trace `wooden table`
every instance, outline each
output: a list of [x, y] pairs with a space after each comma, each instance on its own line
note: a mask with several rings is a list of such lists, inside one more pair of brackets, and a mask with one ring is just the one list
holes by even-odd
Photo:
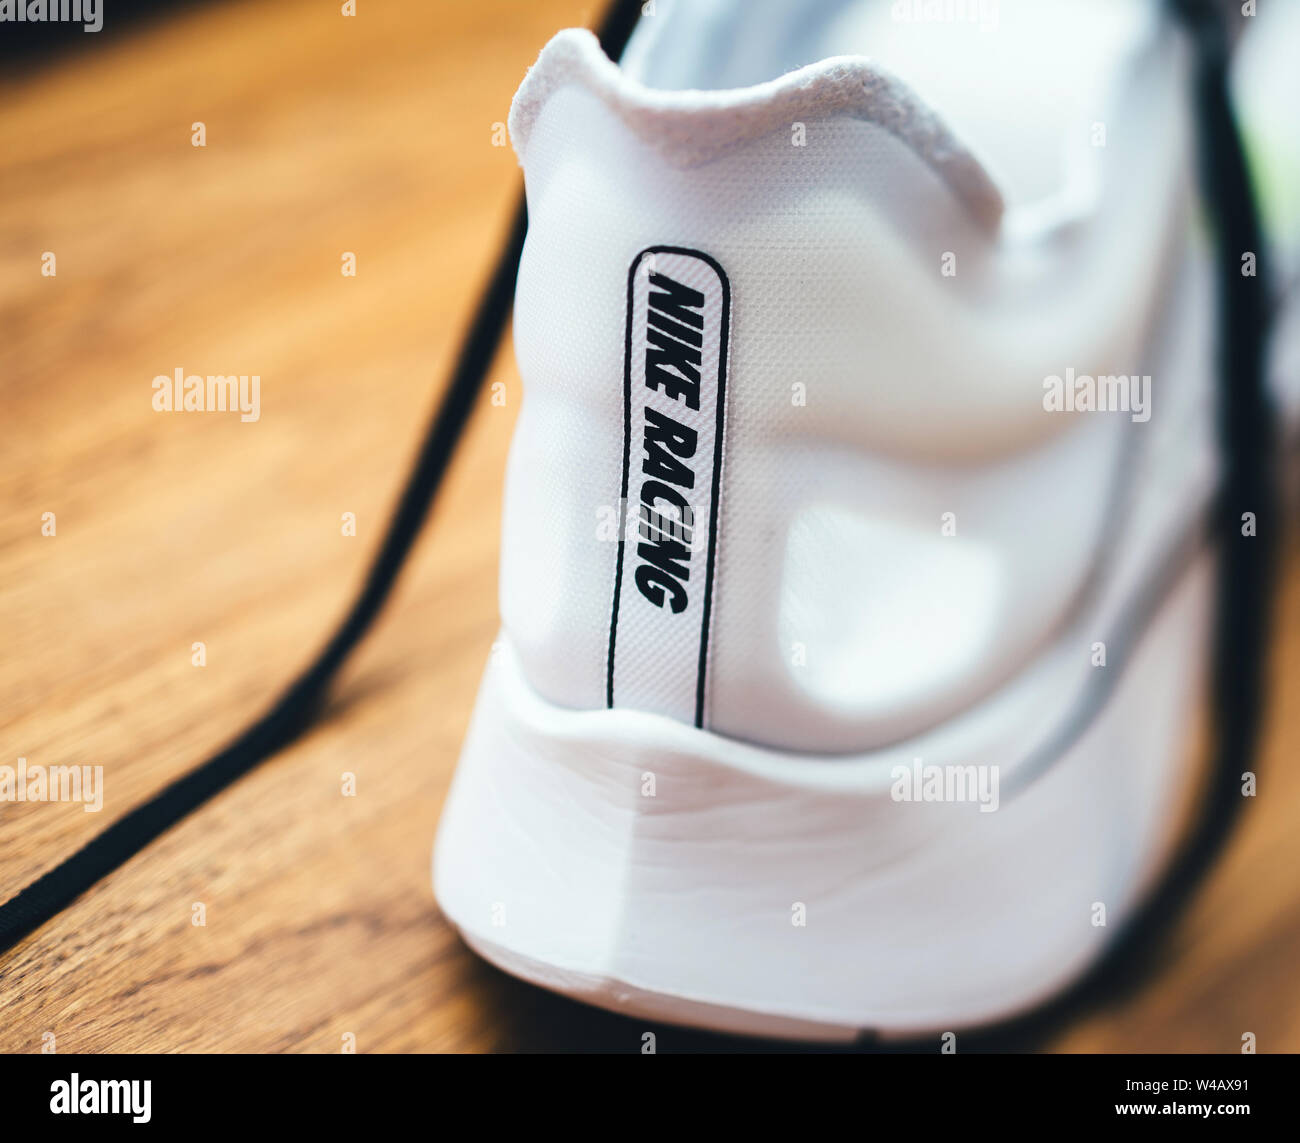
[[[233, 736], [312, 655], [359, 585], [505, 223], [520, 180], [512, 150], [492, 143], [520, 75], [553, 30], [590, 19], [594, 6], [567, 0], [361, 3], [354, 19], [319, 1], [190, 6], [127, 37], [9, 76], [0, 99], [0, 380], [5, 398], [0, 478], [0, 755], [5, 763], [104, 765], [104, 810], [61, 804], [0, 805], [0, 894], [3, 898]], [[339, 680], [325, 716], [302, 740], [209, 803], [0, 960], [0, 1050], [37, 1052], [51, 1032], [60, 1051], [338, 1051], [349, 1033], [360, 1051], [640, 1048], [641, 1027], [516, 983], [471, 956], [436, 911], [428, 880], [432, 838], [498, 616], [495, 594], [501, 476], [521, 387], [508, 351], [493, 375], [507, 386], [504, 408], [482, 401], [435, 512], [385, 616]], [[1242, 1033], [1255, 1032], [1260, 1051], [1300, 1050], [1300, 834], [1293, 825], [1300, 784], [1300, 567], [1292, 555], [1274, 677], [1293, 691], [1275, 704], [1257, 801], [1229, 856], [1168, 946], [1159, 969], [1128, 998], [1029, 1045], [1069, 1050], [1238, 1050]], [[154, 412], [152, 378], [176, 371], [261, 376], [261, 419]], [[660, 1049], [733, 1046], [731, 1041], [662, 1029]], [[55, 253], [57, 276], [41, 275], [43, 252]], [[340, 273], [344, 252], [356, 253], [356, 277]], [[190, 144], [197, 121], [206, 124], [206, 147]], [[344, 773], [356, 775], [356, 797], [342, 796]]]

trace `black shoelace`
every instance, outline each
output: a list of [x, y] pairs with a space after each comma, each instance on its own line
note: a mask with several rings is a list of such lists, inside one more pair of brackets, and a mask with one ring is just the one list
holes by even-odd
[[[1273, 567], [1279, 516], [1274, 481], [1273, 422], [1263, 375], [1268, 305], [1261, 229], [1228, 91], [1229, 35], [1218, 0], [1169, 0], [1196, 44], [1195, 96], [1202, 194], [1216, 234], [1219, 305], [1218, 418], [1223, 477], [1213, 523], [1219, 551], [1213, 696], [1213, 777], [1201, 816], [1164, 879], [1084, 981], [1033, 1019], [1051, 1021], [1083, 1000], [1099, 998], [1099, 987], [1136, 962], [1180, 911], [1224, 846], [1242, 805], [1241, 776], [1254, 756], [1261, 713]], [[379, 614], [420, 531], [506, 327], [528, 221], [523, 200], [459, 353], [451, 378], [358, 599], [322, 651], [265, 715], [223, 750], [108, 827], [80, 849], [0, 906], [0, 952], [8, 950], [212, 797], [300, 736], [314, 722], [330, 682]], [[599, 41], [611, 59], [620, 57], [640, 14], [641, 0], [615, 0], [603, 21]], [[1258, 276], [1242, 276], [1241, 255], [1248, 251], [1257, 254]], [[1242, 536], [1242, 514], [1249, 511], [1257, 521], [1256, 536]]]

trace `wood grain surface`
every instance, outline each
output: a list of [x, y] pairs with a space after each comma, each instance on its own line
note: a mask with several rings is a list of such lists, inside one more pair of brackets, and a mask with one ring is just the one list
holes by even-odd
[[[0, 803], [0, 899], [9, 895], [230, 738], [308, 662], [358, 587], [501, 236], [520, 180], [512, 151], [493, 142], [521, 74], [554, 29], [591, 20], [594, 5], [564, 0], [361, 3], [354, 19], [317, 0], [188, 7], [117, 40], [11, 74], [0, 84], [0, 442], [0, 762], [104, 766], [104, 806]], [[0, 960], [0, 1051], [39, 1051], [48, 1032], [60, 1051], [338, 1051], [349, 1034], [360, 1051], [639, 1049], [642, 1027], [521, 985], [479, 962], [439, 917], [428, 880], [433, 834], [497, 621], [496, 574], [502, 469], [521, 388], [508, 350], [495, 368], [506, 404], [481, 402], [433, 516], [382, 620], [340, 677], [325, 715], [308, 734], [165, 835]], [[1256, 802], [1228, 857], [1148, 974], [1123, 998], [1015, 1046], [1080, 1051], [1239, 1050], [1242, 1033], [1255, 1032], [1260, 1051], [1300, 1050], [1300, 838], [1294, 826], [1300, 779], [1300, 679], [1300, 566], [1291, 552], [1273, 674], [1277, 687]], [[155, 413], [151, 380], [178, 368], [197, 373], [261, 376], [261, 418]], [[749, 1045], [665, 1028], [659, 1050]], [[56, 254], [57, 276], [41, 275], [44, 252]], [[339, 273], [347, 251], [357, 255], [356, 277]], [[207, 146], [191, 146], [192, 124], [202, 121]], [[344, 774], [355, 774], [356, 797], [343, 797]]]

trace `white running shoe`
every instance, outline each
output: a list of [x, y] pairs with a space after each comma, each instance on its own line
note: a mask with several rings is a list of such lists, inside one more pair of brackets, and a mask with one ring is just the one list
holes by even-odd
[[441, 827], [433, 871], [441, 909], [482, 956], [524, 979], [626, 1014], [735, 1032], [835, 1040], [961, 1028], [1011, 1017], [1057, 993], [1097, 960], [1163, 867], [1197, 771], [1187, 738], [1210, 649], [1213, 552], [1206, 525], [1223, 470], [1215, 440], [1216, 318], [1211, 237], [1196, 222], [1198, 129], [1192, 99], [1193, 42], [1154, 0], [1005, 0], [939, 5], [888, 0], [654, 0], [618, 65], [581, 29], [556, 35], [518, 89], [508, 125], [525, 174], [530, 225], [516, 290], [515, 346], [525, 392], [507, 475], [500, 595], [503, 621]]

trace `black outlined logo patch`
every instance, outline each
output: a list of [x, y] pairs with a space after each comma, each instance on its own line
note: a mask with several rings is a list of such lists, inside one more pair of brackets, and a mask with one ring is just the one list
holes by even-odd
[[623, 527], [618, 550], [608, 655], [607, 705], [652, 711], [704, 726], [710, 626], [722, 463], [730, 321], [730, 285], [723, 269], [709, 254], [663, 245], [640, 252], [629, 269], [624, 371]]

